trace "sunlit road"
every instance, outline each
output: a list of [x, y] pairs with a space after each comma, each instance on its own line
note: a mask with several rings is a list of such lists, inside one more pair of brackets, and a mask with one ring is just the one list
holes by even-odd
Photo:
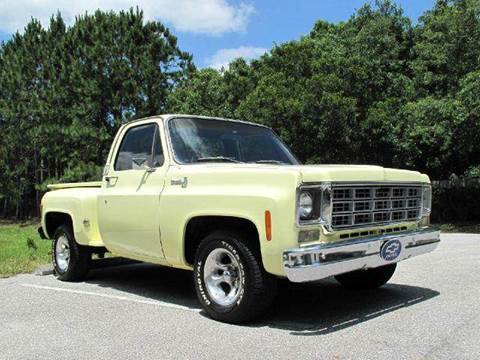
[[361, 293], [349, 292], [330, 279], [314, 284], [297, 285], [281, 282], [278, 301], [271, 314], [257, 323], [239, 326], [224, 324], [209, 319], [198, 307], [189, 272], [143, 264], [109, 268], [92, 271], [87, 281], [80, 283], [63, 283], [50, 276], [23, 275], [0, 280], [0, 359], [166, 359], [309, 358], [342, 359], [473, 359], [480, 358], [480, 235], [445, 234], [436, 252], [401, 263], [389, 284], [379, 290]]

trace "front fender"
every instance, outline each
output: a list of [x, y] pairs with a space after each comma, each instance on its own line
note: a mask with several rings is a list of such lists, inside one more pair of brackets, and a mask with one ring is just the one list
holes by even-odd
[[[296, 246], [295, 238], [295, 197], [294, 193], [277, 188], [257, 186], [256, 192], [249, 188], [240, 194], [238, 188], [235, 194], [228, 190], [217, 189], [210, 191], [203, 190], [196, 193], [190, 192], [181, 193], [181, 190], [173, 189], [167, 190], [162, 194], [160, 202], [160, 222], [162, 245], [167, 261], [175, 267], [192, 268], [186, 262], [183, 256], [184, 252], [184, 239], [188, 222], [193, 218], [201, 216], [217, 216], [238, 218], [248, 220], [254, 224], [259, 235], [260, 247], [263, 263], [266, 271], [283, 277], [282, 253], [285, 248]], [[265, 214], [267, 210], [271, 212], [272, 224], [272, 237], [269, 242], [266, 237]]]

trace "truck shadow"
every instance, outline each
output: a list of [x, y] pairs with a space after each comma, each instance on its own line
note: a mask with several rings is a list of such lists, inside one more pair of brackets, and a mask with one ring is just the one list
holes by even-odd
[[[390, 283], [377, 290], [358, 292], [349, 291], [341, 286], [333, 279], [327, 279], [319, 282], [304, 284], [296, 284], [285, 281], [279, 281], [278, 295], [270, 313], [262, 319], [257, 322], [241, 326], [258, 327], [269, 327], [290, 331], [292, 335], [306, 336], [323, 335], [338, 331], [401, 309], [421, 303], [439, 295], [437, 291], [421, 287], [400, 284]], [[194, 290], [191, 271], [187, 271], [140, 263], [123, 266], [110, 267], [92, 271], [87, 282], [98, 286], [111, 288], [148, 299], [160, 301], [195, 309], [200, 309]], [[202, 310], [201, 315], [207, 316]]]
[[426, 288], [402, 284], [390, 283], [376, 290], [360, 291], [350, 291], [339, 284], [333, 279], [327, 279], [320, 282], [305, 284], [296, 284], [286, 281], [281, 283], [279, 287], [279, 295], [272, 312], [274, 315], [264, 320], [264, 325], [274, 328], [289, 330], [294, 335], [308, 336], [317, 335], [324, 335], [341, 330], [404, 308], [418, 304], [439, 295], [437, 291]]

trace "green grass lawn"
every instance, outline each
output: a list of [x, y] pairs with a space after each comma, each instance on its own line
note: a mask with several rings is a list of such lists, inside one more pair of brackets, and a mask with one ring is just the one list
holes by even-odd
[[41, 239], [37, 233], [38, 223], [30, 223], [22, 224], [16, 223], [0, 222], [0, 277], [5, 277], [20, 273], [33, 272], [38, 265], [49, 263], [50, 261], [51, 242]]

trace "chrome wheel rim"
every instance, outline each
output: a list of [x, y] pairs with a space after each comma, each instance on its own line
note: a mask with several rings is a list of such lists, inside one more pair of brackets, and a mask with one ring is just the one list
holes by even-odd
[[203, 278], [208, 293], [213, 301], [218, 304], [224, 306], [229, 306], [235, 303], [239, 298], [243, 288], [243, 275], [238, 261], [233, 254], [229, 250], [222, 248], [217, 248], [208, 255], [205, 261]]
[[70, 256], [70, 250], [67, 237], [65, 235], [61, 235], [57, 240], [56, 244], [55, 255], [56, 264], [60, 271], [65, 272], [67, 269], [69, 264]]

